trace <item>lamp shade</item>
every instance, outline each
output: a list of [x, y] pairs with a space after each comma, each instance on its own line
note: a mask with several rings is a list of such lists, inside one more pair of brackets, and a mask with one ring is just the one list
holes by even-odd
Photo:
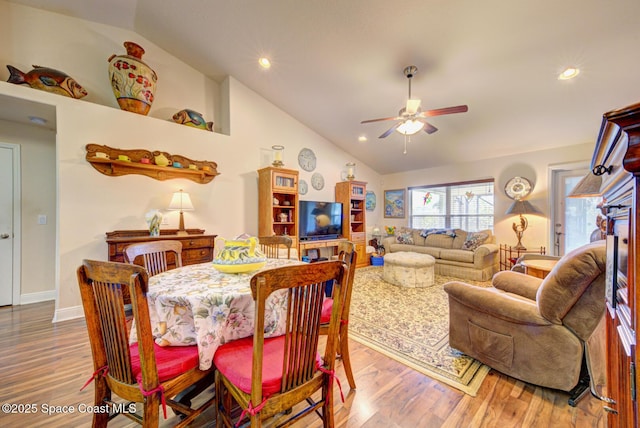
[[515, 200], [506, 212], [505, 214], [523, 215], [524, 214], [541, 214], [541, 212], [536, 208], [528, 201], [524, 200]]
[[189, 194], [181, 190], [174, 193], [168, 208], [169, 210], [190, 211], [195, 209], [191, 201]]
[[601, 191], [602, 180], [602, 176], [593, 174], [591, 171], [586, 176], [581, 179], [567, 196], [571, 198], [591, 197], [595, 197], [602, 196]]

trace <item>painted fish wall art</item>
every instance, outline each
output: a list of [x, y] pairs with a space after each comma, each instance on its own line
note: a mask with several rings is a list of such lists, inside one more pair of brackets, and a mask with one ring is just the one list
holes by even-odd
[[74, 79], [61, 71], [43, 66], [33, 65], [34, 68], [29, 72], [25, 73], [13, 66], [7, 65], [10, 75], [7, 82], [16, 84], [27, 85], [33, 88], [74, 98], [79, 99], [87, 95], [87, 91]]
[[214, 122], [206, 122], [202, 115], [202, 114], [189, 109], [184, 109], [174, 114], [172, 118], [174, 122], [188, 126], [206, 130], [213, 132]]

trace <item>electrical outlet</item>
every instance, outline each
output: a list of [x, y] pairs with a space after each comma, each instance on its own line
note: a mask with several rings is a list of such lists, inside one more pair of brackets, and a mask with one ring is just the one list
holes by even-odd
[[46, 225], [47, 223], [47, 217], [48, 216], [40, 214], [42, 215], [38, 215], [37, 221], [39, 225]]

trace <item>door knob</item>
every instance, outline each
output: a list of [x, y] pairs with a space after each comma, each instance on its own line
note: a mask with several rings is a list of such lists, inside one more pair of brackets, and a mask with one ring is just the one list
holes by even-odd
[[1, 234], [0, 237], [0, 239], [8, 239], [10, 235], [8, 234]]

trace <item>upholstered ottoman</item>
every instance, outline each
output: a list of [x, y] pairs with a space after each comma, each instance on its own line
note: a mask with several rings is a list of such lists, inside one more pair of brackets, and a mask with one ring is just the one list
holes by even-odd
[[434, 285], [434, 271], [435, 259], [430, 255], [411, 252], [396, 252], [386, 254], [384, 257], [383, 280], [397, 286], [410, 287], [426, 287]]

